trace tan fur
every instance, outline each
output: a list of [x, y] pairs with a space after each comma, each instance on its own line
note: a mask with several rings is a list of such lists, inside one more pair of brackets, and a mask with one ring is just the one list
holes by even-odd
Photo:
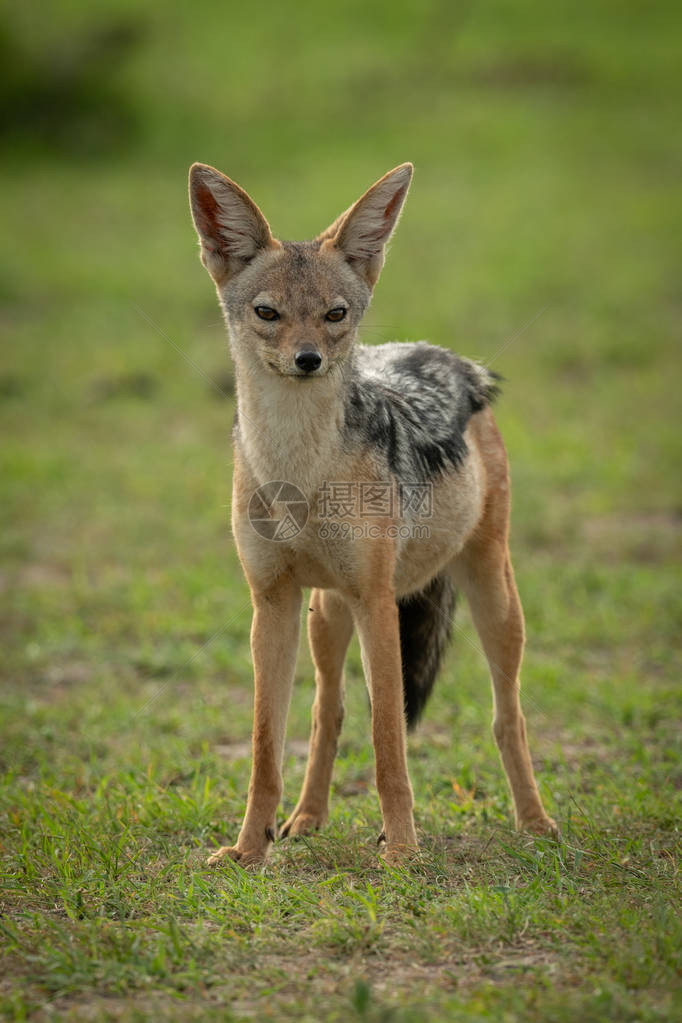
[[385, 541], [374, 541], [373, 548], [369, 551], [357, 596], [350, 599], [361, 645], [362, 659], [372, 704], [372, 739], [375, 751], [377, 788], [381, 805], [388, 858], [397, 863], [406, 853], [418, 848], [413, 819], [413, 796], [407, 769], [406, 746], [406, 728], [404, 712], [398, 619], [394, 582], [396, 557], [394, 543]]
[[454, 579], [467, 596], [473, 620], [490, 666], [494, 695], [494, 714], [493, 729], [511, 789], [517, 826], [541, 833], [557, 829], [543, 809], [533, 772], [519, 696], [519, 674], [525, 639], [523, 614], [515, 583], [508, 545], [510, 494], [508, 466], [504, 446], [490, 409], [472, 418], [470, 431], [471, 439], [486, 469], [486, 486], [483, 515], [461, 553], [453, 562]]
[[[399, 518], [371, 519], [381, 537], [325, 537], [319, 530], [318, 492], [325, 481], [382, 482], [385, 477], [369, 443], [362, 451], [345, 448], [343, 410], [338, 401], [340, 373], [383, 261], [385, 245], [398, 219], [412, 173], [405, 164], [386, 175], [323, 233], [305, 275], [292, 281], [284, 247], [273, 238], [264, 217], [246, 193], [214, 169], [195, 164], [191, 173], [191, 200], [204, 262], [214, 279], [227, 317], [237, 375], [239, 430], [235, 451], [233, 532], [254, 605], [252, 635], [255, 687], [252, 773], [245, 817], [236, 845], [219, 849], [209, 863], [228, 855], [246, 865], [263, 861], [276, 834], [276, 814], [282, 793], [281, 771], [285, 730], [297, 652], [302, 588], [311, 587], [308, 633], [315, 667], [316, 690], [308, 767], [298, 802], [281, 834], [306, 834], [327, 820], [332, 767], [343, 716], [343, 663], [354, 625], [357, 629], [372, 709], [372, 735], [387, 857], [395, 862], [416, 850], [412, 791], [408, 774], [397, 598], [422, 590], [436, 575], [447, 571], [466, 595], [490, 667], [494, 692], [494, 732], [512, 792], [517, 825], [552, 834], [556, 827], [543, 809], [534, 779], [519, 696], [519, 673], [524, 641], [524, 624], [508, 550], [510, 492], [506, 453], [489, 408], [472, 415], [465, 436], [469, 453], [459, 468], [436, 477], [429, 538], [401, 538], [389, 535]], [[255, 489], [272, 480], [293, 480], [309, 502], [308, 527], [285, 543], [272, 543], [258, 534], [248, 520], [248, 506]], [[291, 367], [303, 342], [314, 344], [323, 360], [319, 379], [303, 385]], [[341, 324], [331, 324], [319, 313], [349, 298], [349, 317]], [[282, 308], [288, 314], [271, 323], [252, 316], [254, 304]]]

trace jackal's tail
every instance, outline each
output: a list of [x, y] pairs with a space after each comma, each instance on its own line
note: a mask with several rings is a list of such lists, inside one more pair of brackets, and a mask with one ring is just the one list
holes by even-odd
[[408, 730], [415, 726], [431, 693], [444, 651], [450, 638], [456, 599], [456, 591], [449, 575], [444, 574], [435, 577], [423, 590], [398, 602], [405, 710]]

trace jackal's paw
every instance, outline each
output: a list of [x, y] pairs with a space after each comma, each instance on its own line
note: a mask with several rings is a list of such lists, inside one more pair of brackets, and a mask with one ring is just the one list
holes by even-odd
[[393, 842], [387, 845], [385, 833], [383, 831], [379, 836], [377, 843], [380, 847], [380, 854], [385, 863], [389, 866], [394, 867], [404, 867], [416, 864], [421, 860], [420, 853], [417, 843], [412, 841], [402, 844]]
[[381, 853], [382, 858], [387, 865], [391, 867], [407, 867], [417, 865], [421, 860], [421, 855], [418, 848], [411, 846], [387, 845]]
[[280, 830], [280, 838], [294, 837], [301, 835], [307, 835], [319, 830], [326, 822], [326, 815], [308, 813], [295, 810]]
[[267, 849], [253, 849], [249, 850], [241, 849], [237, 846], [230, 847], [221, 847], [207, 859], [207, 865], [214, 866], [227, 859], [237, 862], [243, 867], [260, 866], [266, 861]]
[[559, 828], [554, 820], [547, 816], [542, 816], [520, 822], [519, 827], [520, 829], [535, 835], [551, 838], [558, 840], [560, 836]]

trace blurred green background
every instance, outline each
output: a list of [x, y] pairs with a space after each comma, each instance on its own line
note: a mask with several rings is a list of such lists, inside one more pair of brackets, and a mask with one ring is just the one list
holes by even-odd
[[[252, 191], [280, 237], [307, 237], [320, 229], [384, 171], [407, 159], [417, 166], [411, 198], [365, 329], [366, 341], [424, 338], [494, 364], [510, 381], [500, 412], [516, 470], [517, 528], [554, 547], [577, 540], [588, 516], [626, 517], [641, 541], [657, 547], [679, 509], [677, 485], [680, 219], [679, 44], [673, 6], [598, 2], [550, 10], [542, 3], [345, 3], [332, 10], [316, 3], [104, 3], [19, 4], [4, 13], [2, 210], [6, 241], [2, 257], [3, 334], [1, 387], [6, 461], [3, 544], [8, 558], [91, 558], [98, 572], [127, 528], [133, 541], [150, 528], [152, 545], [163, 544], [169, 505], [202, 488], [191, 522], [217, 513], [226, 483], [228, 408], [213, 406], [206, 375], [229, 391], [229, 366], [213, 288], [198, 264], [185, 198], [185, 173], [192, 160], [213, 163]], [[109, 503], [117, 510], [111, 536], [103, 519]], [[156, 557], [145, 543], [139, 557]]]
[[213, 287], [200, 266], [184, 190], [188, 165], [195, 159], [214, 164], [248, 188], [280, 237], [308, 237], [321, 229], [388, 168], [409, 158], [417, 167], [412, 193], [364, 331], [365, 341], [425, 338], [487, 362], [509, 379], [498, 411], [515, 473], [515, 542], [522, 556], [656, 564], [675, 548], [679, 522], [680, 219], [679, 40], [674, 6], [600, 2], [555, 9], [538, 2], [440, 3], [249, 4], [101, 2], [95, 7], [75, 1], [19, 4], [2, 15], [2, 99], [3, 333], [0, 404], [3, 445], [2, 552], [9, 571], [39, 590], [18, 598], [21, 629], [42, 631], [40, 582], [92, 580], [101, 601], [112, 587], [112, 631], [133, 629], [125, 589], [144, 588], [150, 574], [166, 581], [150, 590], [162, 606], [178, 573], [194, 575], [206, 601], [205, 565], [217, 590], [215, 620], [223, 617], [225, 589], [246, 594], [227, 535], [232, 375]]
[[[249, 190], [281, 238], [309, 237], [324, 227], [386, 170], [407, 159], [417, 166], [412, 191], [363, 332], [366, 342], [424, 338], [486, 362], [507, 378], [497, 414], [509, 450], [514, 490], [512, 548], [530, 636], [523, 677], [533, 750], [542, 759], [543, 797], [564, 825], [575, 793], [596, 822], [626, 842], [609, 807], [671, 833], [670, 802], [679, 780], [680, 469], [680, 266], [682, 245], [679, 5], [628, 0], [556, 5], [530, 0], [476, 2], [215, 3], [32, 1], [3, 8], [0, 32], [1, 181], [0, 526], [3, 673], [1, 762], [8, 778], [4, 796], [37, 826], [54, 792], [81, 793], [70, 842], [96, 828], [101, 785], [141, 850], [173, 838], [192, 850], [235, 835], [247, 782], [251, 684], [248, 597], [229, 532], [233, 378], [213, 286], [200, 265], [186, 198], [186, 171], [194, 159], [215, 165]], [[508, 798], [489, 735], [489, 695], [485, 668], [463, 609], [454, 650], [426, 721], [412, 743], [419, 824], [430, 833], [452, 825], [435, 773], [479, 793], [452, 823], [455, 830], [484, 819], [508, 820]], [[351, 795], [372, 786], [366, 703], [356, 649], [351, 656], [350, 714], [337, 776]], [[302, 654], [289, 734], [305, 740], [311, 695], [309, 662]], [[48, 880], [45, 908], [71, 881], [25, 837], [24, 852]], [[372, 793], [346, 805], [362, 817], [375, 835], [376, 799]], [[291, 806], [303, 767], [294, 755], [284, 806]], [[34, 898], [19, 875], [12, 905]], [[218, 786], [214, 802], [201, 800], [205, 778]], [[19, 832], [9, 825], [2, 848], [11, 850]], [[146, 795], [127, 799], [132, 777]], [[144, 818], [144, 801], [163, 810]]]

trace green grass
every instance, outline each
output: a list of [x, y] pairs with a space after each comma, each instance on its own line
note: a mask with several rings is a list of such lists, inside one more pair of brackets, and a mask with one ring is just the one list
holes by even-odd
[[[47, 144], [29, 132], [11, 137], [1, 169], [3, 346], [0, 352], [1, 573], [0, 1003], [8, 1020], [218, 1019], [543, 1021], [672, 1020], [680, 1013], [680, 527], [679, 440], [680, 91], [674, 8], [605, 3], [558, 9], [532, 1], [472, 5], [387, 3], [289, 6], [257, 2], [237, 11], [220, 4], [104, 3], [74, 3], [18, 6], [7, 23], [34, 55], [59, 55], [92, 24], [123, 17], [140, 26], [139, 43], [110, 86], [138, 125], [125, 146], [77, 118]], [[423, 337], [487, 361], [507, 378], [497, 414], [509, 449], [514, 481], [513, 554], [529, 630], [522, 692], [543, 799], [563, 829], [559, 844], [514, 834], [506, 785], [490, 733], [490, 685], [468, 613], [460, 607], [452, 652], [409, 754], [424, 860], [414, 869], [393, 872], [380, 862], [375, 843], [380, 829], [365, 690], [356, 645], [348, 663], [348, 713], [334, 779], [332, 821], [319, 837], [277, 845], [263, 872], [205, 868], [206, 851], [237, 836], [248, 781], [251, 690], [248, 593], [229, 534], [232, 380], [217, 303], [197, 257], [185, 196], [185, 170], [195, 158], [217, 165], [250, 190], [282, 237], [303, 237], [319, 230], [385, 170], [408, 158], [416, 163], [415, 183], [364, 332], [367, 341]], [[309, 655], [302, 649], [290, 719], [282, 819], [302, 782], [312, 685]]]

